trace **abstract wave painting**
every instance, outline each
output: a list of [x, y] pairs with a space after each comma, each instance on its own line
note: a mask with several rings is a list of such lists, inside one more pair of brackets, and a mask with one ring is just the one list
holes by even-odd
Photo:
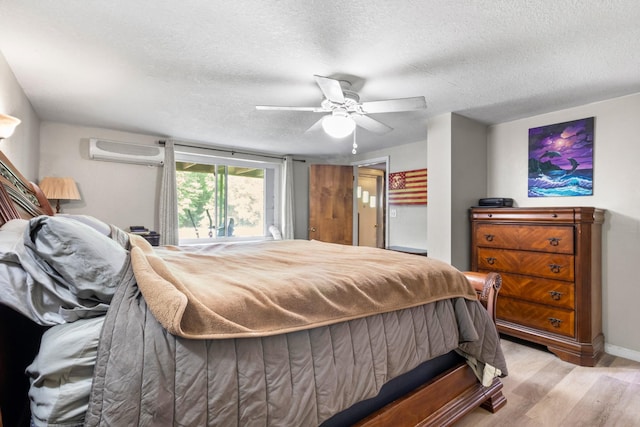
[[594, 117], [582, 119], [529, 129], [528, 189], [528, 197], [588, 196], [593, 195], [593, 155], [594, 133]]

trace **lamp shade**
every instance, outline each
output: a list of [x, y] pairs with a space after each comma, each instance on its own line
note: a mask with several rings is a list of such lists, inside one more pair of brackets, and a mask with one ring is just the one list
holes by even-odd
[[38, 185], [48, 199], [57, 200], [56, 208], [56, 212], [60, 213], [60, 200], [80, 200], [81, 198], [76, 184], [73, 178], [65, 177], [45, 177]]
[[3, 114], [0, 114], [0, 139], [8, 138], [14, 133], [15, 129], [21, 122], [21, 120], [11, 116]]
[[351, 134], [354, 130], [356, 125], [353, 119], [345, 112], [337, 110], [330, 115], [325, 116], [322, 121], [323, 130], [329, 135], [335, 138], [342, 138]]

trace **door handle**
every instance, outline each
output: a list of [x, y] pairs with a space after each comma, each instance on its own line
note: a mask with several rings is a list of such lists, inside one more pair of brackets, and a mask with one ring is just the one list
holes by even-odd
[[316, 228], [315, 227], [311, 227], [310, 230], [312, 232], [316, 232]]

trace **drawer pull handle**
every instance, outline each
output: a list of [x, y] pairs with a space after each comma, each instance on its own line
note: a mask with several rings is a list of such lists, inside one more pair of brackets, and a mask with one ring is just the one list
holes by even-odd
[[557, 301], [560, 300], [563, 293], [556, 291], [549, 291], [549, 293], [552, 299]]
[[559, 216], [555, 213], [553, 213], [552, 216], [553, 218], [557, 218]]
[[556, 264], [549, 264], [550, 271], [557, 274], [561, 272], [561, 266]]
[[558, 246], [561, 239], [562, 238], [552, 237], [548, 239], [551, 246]]
[[548, 319], [551, 325], [556, 328], [559, 328], [562, 321], [562, 320], [555, 318], [550, 317], [549, 319]]
[[487, 257], [486, 260], [489, 265], [494, 265], [494, 264], [496, 260], [496, 258], [492, 257]]
[[492, 242], [494, 239], [494, 235], [490, 234], [487, 234], [484, 236], [485, 238], [488, 242]]

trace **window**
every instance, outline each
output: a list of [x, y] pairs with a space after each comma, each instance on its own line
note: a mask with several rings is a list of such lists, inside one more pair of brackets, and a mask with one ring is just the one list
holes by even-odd
[[268, 234], [268, 226], [277, 223], [278, 190], [281, 164], [258, 160], [227, 158], [201, 154], [181, 152], [176, 151], [176, 179], [180, 244], [203, 243], [217, 239], [248, 239], [265, 238]]

